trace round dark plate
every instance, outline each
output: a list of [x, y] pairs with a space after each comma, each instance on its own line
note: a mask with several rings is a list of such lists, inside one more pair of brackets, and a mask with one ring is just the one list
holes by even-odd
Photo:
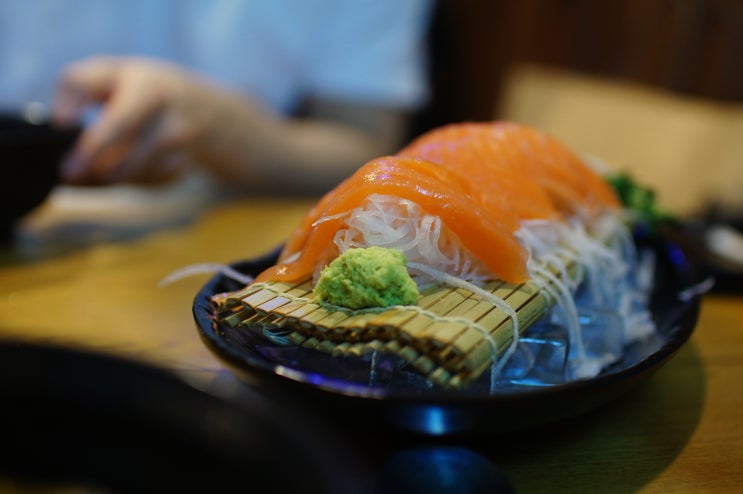
[[[583, 413], [616, 398], [650, 376], [669, 360], [689, 338], [697, 322], [701, 295], [692, 289], [689, 297], [680, 297], [679, 293], [697, 284], [697, 276], [684, 251], [665, 237], [644, 236], [636, 240], [638, 247], [656, 250], [655, 288], [652, 295], [650, 309], [657, 326], [661, 341], [635, 344], [627, 348], [622, 361], [606, 369], [596, 378], [525, 390], [490, 393], [476, 390], [452, 391], [434, 388], [377, 387], [368, 385], [363, 376], [368, 376], [369, 362], [362, 359], [332, 357], [321, 352], [298, 347], [276, 345], [265, 338], [258, 328], [229, 328], [216, 321], [210, 298], [214, 294], [241, 288], [237, 283], [221, 275], [213, 276], [196, 295], [193, 305], [193, 313], [199, 333], [207, 347], [237, 376], [257, 389], [274, 397], [289, 400], [302, 407], [316, 407], [321, 413], [338, 421], [350, 420], [356, 423], [383, 424], [410, 432], [433, 435], [476, 432], [500, 433], [543, 424]], [[235, 263], [233, 267], [246, 274], [256, 274], [274, 263], [277, 253], [273, 252], [261, 258]]]
[[[365, 472], [356, 456], [341, 437], [316, 420], [307, 425], [299, 410], [282, 409], [256, 393], [240, 393], [237, 398], [234, 379], [200, 383], [144, 363], [83, 349], [38, 343], [1, 341], [0, 346], [0, 396], [4, 397], [0, 413], [0, 431], [4, 442], [0, 452], [0, 480], [10, 481], [29, 488], [28, 492], [229, 492], [245, 490], [247, 485], [271, 486], [270, 492], [291, 494], [299, 492], [340, 494], [354, 491]], [[277, 480], [277, 469], [293, 473]]]

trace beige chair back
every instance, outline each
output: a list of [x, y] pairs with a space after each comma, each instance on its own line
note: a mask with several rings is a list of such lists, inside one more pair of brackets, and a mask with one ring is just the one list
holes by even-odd
[[581, 75], [567, 71], [532, 65], [520, 65], [507, 72], [497, 104], [496, 117], [535, 126], [559, 138], [579, 152], [599, 158], [611, 169], [628, 171], [639, 180], [653, 187], [662, 205], [673, 212], [687, 215], [699, 212], [712, 204], [743, 211], [743, 106], [683, 97], [663, 90]]

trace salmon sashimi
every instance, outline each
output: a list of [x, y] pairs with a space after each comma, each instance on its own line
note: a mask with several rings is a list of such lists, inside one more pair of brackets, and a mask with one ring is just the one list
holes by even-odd
[[607, 182], [574, 153], [560, 142], [546, 134], [530, 127], [509, 122], [465, 122], [436, 128], [418, 137], [398, 153], [403, 156], [424, 158], [438, 163], [479, 184], [484, 203], [489, 201], [492, 194], [490, 187], [495, 181], [500, 185], [499, 190], [506, 189], [521, 219], [553, 219], [558, 213], [564, 216], [592, 217], [607, 209], [619, 208], [619, 201]]
[[[290, 238], [281, 253], [279, 258], [281, 262], [301, 249], [311, 230], [312, 224], [322, 217], [328, 216], [327, 211], [328, 206], [336, 197], [359, 185], [355, 179], [367, 172], [362, 168], [353, 176], [339, 184], [332, 192], [325, 195], [321, 199], [302, 220], [295, 232]], [[478, 184], [459, 174], [453, 174], [451, 170], [438, 166], [431, 166], [430, 160], [409, 159], [397, 160], [405, 164], [405, 168], [410, 172], [410, 182], [411, 186], [424, 177], [445, 181], [471, 195], [477, 196], [473, 188]], [[484, 205], [489, 213], [495, 216], [510, 229], [514, 231], [520, 227], [519, 219], [513, 207], [513, 203], [503, 190], [501, 194], [494, 194], [499, 199]], [[493, 184], [493, 189], [499, 189], [499, 184]], [[385, 157], [386, 161], [392, 157]], [[371, 180], [368, 176], [363, 178]], [[403, 171], [398, 170], [398, 174]]]
[[381, 157], [370, 161], [324, 196], [303, 219], [282, 250], [277, 264], [260, 274], [256, 280], [300, 281], [337, 257], [339, 248], [334, 241], [336, 233], [347, 227], [345, 220], [351, 212], [368, 204], [368, 197], [377, 194], [396, 197], [419, 205], [426, 214], [438, 217], [456, 238], [461, 248], [490, 271], [493, 277], [512, 283], [520, 283], [530, 278], [527, 266], [530, 251], [519, 242], [517, 233], [528, 220], [559, 221], [576, 217], [586, 221], [621, 206], [614, 191], [602, 177], [559, 141], [535, 129], [510, 122], [466, 122], [436, 128], [420, 136], [394, 156]]
[[395, 156], [376, 158], [363, 166], [359, 170], [323, 197], [303, 220], [282, 253], [279, 263], [260, 274], [255, 280], [299, 281], [312, 274], [319, 263], [324, 263], [337, 254], [333, 241], [334, 236], [344, 225], [344, 214], [360, 207], [371, 194], [386, 194], [409, 200], [419, 205], [429, 214], [440, 217], [445, 225], [457, 236], [463, 247], [490, 270], [494, 277], [513, 283], [521, 283], [530, 278], [527, 268], [528, 253], [513, 236], [519, 224], [515, 213], [507, 209], [498, 213], [488, 210], [473, 196], [463, 180], [440, 165], [425, 160]]

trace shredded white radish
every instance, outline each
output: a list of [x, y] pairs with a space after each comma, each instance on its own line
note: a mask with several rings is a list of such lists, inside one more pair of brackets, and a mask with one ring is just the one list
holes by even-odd
[[202, 274], [215, 274], [220, 273], [229, 278], [239, 283], [246, 285], [252, 283], [253, 277], [244, 274], [225, 264], [219, 263], [198, 263], [178, 269], [159, 281], [158, 286], [163, 287], [190, 276]]
[[[481, 282], [492, 277], [485, 266], [462, 248], [459, 239], [449, 230], [444, 227], [440, 217], [426, 214], [419, 205], [411, 201], [388, 195], [374, 194], [368, 197], [364, 205], [350, 212], [345, 219], [346, 226], [336, 233], [334, 240], [340, 254], [351, 248], [378, 246], [394, 249], [403, 253], [409, 262], [422, 264], [472, 282]], [[412, 275], [419, 287], [426, 287], [437, 280], [422, 272]]]
[[678, 293], [679, 300], [683, 301], [687, 301], [697, 296], [705, 293], [712, 289], [714, 285], [715, 281], [713, 277], [707, 277], [702, 281], [694, 285], [693, 285]]

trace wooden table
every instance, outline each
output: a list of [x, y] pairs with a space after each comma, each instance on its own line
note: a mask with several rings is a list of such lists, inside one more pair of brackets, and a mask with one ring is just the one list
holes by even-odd
[[[740, 492], [743, 479], [743, 296], [706, 295], [697, 328], [689, 343], [657, 374], [628, 394], [602, 408], [582, 416], [513, 437], [482, 437], [466, 443], [493, 461], [506, 473], [518, 492], [632, 492], [657, 493]], [[313, 201], [256, 199], [218, 205], [187, 225], [155, 232], [122, 242], [104, 243], [29, 260], [6, 249], [0, 258], [0, 338], [69, 345], [134, 359], [207, 380], [227, 372], [203, 345], [195, 330], [191, 312], [192, 299], [209, 275], [197, 275], [160, 288], [157, 282], [176, 269], [201, 262], [227, 262], [254, 257], [268, 251], [287, 237]]]

